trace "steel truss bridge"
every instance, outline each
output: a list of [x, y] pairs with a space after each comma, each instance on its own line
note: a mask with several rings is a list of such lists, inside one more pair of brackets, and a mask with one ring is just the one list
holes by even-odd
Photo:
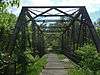
[[[12, 35], [11, 40], [7, 49], [9, 51], [11, 55], [14, 50], [16, 49], [14, 48], [18, 48], [20, 53], [21, 51], [23, 54], [25, 50], [26, 51], [29, 47], [33, 52], [33, 56], [35, 56], [37, 54], [41, 57], [46, 53], [45, 50], [45, 41], [50, 40], [52, 36], [52, 35], [59, 34], [59, 36], [55, 37], [55, 38], [59, 39], [61, 51], [62, 53], [74, 62], [78, 64], [79, 63], [81, 59], [78, 57], [74, 51], [78, 49], [79, 47], [83, 47], [85, 43], [91, 42], [94, 44], [97, 50], [97, 52], [100, 52], [100, 40], [93, 25], [91, 20], [85, 7], [86, 6], [23, 6], [22, 9], [17, 21], [16, 24], [14, 31]], [[49, 26], [52, 24], [56, 24], [58, 23], [61, 25], [55, 25]], [[29, 28], [29, 26], [31, 31], [30, 33]], [[21, 64], [25, 64], [24, 62]], [[45, 37], [45, 36], [46, 36], [46, 40]], [[20, 35], [20, 39], [19, 37]]]

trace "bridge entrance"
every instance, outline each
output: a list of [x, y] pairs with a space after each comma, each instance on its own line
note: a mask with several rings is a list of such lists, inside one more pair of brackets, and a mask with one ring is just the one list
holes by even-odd
[[92, 42], [95, 46], [97, 50], [97, 52], [100, 52], [100, 42], [99, 37], [98, 37], [95, 29], [90, 18], [86, 9], [85, 6], [24, 6], [26, 7], [22, 7], [22, 9], [18, 19], [13, 33], [10, 40], [9, 45], [7, 49], [9, 51], [9, 55], [11, 55], [12, 54], [14, 50], [19, 49], [19, 51], [18, 52], [23, 54], [25, 51], [30, 50], [31, 50], [33, 54], [32, 54], [33, 56], [38, 55], [41, 57], [47, 52], [48, 48], [52, 50], [53, 49], [58, 51], [61, 53], [62, 53], [74, 62], [77, 63], [80, 61], [80, 58], [76, 55], [74, 51], [78, 49], [79, 47], [83, 47], [85, 43], [86, 44], [90, 42], [90, 43]]

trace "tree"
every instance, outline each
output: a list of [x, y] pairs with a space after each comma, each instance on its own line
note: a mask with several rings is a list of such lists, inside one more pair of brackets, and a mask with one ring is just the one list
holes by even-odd
[[93, 24], [96, 26], [96, 30], [99, 37], [100, 39], [100, 18]]
[[16, 15], [9, 13], [8, 10], [10, 7], [17, 6], [18, 8], [19, 4], [19, 0], [6, 0], [8, 1], [4, 0], [0, 0], [0, 67], [1, 71], [0, 69], [0, 75], [8, 75], [9, 70], [8, 67], [9, 69], [8, 65], [8, 61], [13, 62], [13, 56], [12, 58], [8, 55], [6, 51], [8, 49], [6, 49], [9, 43], [10, 37], [12, 33], [12, 31], [16, 22], [17, 17], [16, 16]]

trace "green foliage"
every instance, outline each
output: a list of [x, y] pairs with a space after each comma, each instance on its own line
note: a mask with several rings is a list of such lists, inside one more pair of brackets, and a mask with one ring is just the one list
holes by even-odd
[[12, 29], [13, 29], [16, 22], [16, 16], [14, 14], [6, 13], [0, 13], [1, 14], [0, 17], [0, 50], [3, 51], [5, 50], [8, 45], [10, 37], [10, 36], [12, 33]]
[[33, 53], [30, 51], [25, 51], [24, 53], [26, 57], [26, 61], [29, 62], [33, 62], [31, 63], [35, 62], [34, 63], [40, 59], [38, 55], [37, 54], [34, 58], [31, 54]]
[[[36, 57], [35, 59], [35, 63], [33, 62], [33, 63], [31, 63], [28, 65], [28, 67], [27, 67], [27, 75], [39, 75], [45, 65], [47, 64], [47, 60], [46, 57], [38, 58]], [[36, 58], [37, 58], [37, 59]], [[37, 60], [38, 59], [38, 60]]]
[[16, 22], [16, 16], [14, 14], [6, 13], [0, 13], [1, 14], [0, 17], [0, 27], [3, 26], [1, 27], [5, 27], [6, 31], [8, 28], [10, 30], [13, 26], [14, 28], [14, 26]]
[[15, 15], [10, 13], [9, 14], [7, 10], [9, 5], [12, 0], [8, 1], [10, 0], [7, 1], [3, 0], [0, 2], [0, 49], [1, 51], [5, 50], [6, 46], [7, 47], [10, 37], [11, 32], [12, 34], [12, 30], [10, 29], [13, 29], [16, 22], [16, 18], [17, 19]]
[[100, 27], [97, 27], [96, 30], [99, 37], [100, 39]]
[[80, 64], [83, 69], [93, 71], [94, 72], [100, 70], [100, 54], [96, 52], [96, 48], [92, 45], [85, 45], [84, 47], [78, 48], [80, 49], [75, 52], [80, 56], [82, 60], [81, 60]]
[[[16, 37], [19, 38], [15, 41], [17, 41], [17, 43], [14, 50], [10, 51], [6, 50], [8, 49], [11, 38], [11, 35], [15, 25], [17, 17], [13, 14], [10, 13], [6, 10], [9, 9], [11, 7], [15, 6], [19, 6], [19, 0], [2, 0], [2, 2], [0, 1], [0, 75], [2, 75], [5, 73], [7, 74], [9, 70], [6, 70], [9, 68], [11, 73], [12, 73], [9, 64], [13, 63], [13, 65], [16, 65], [16, 68], [14, 67], [12, 67], [12, 69], [16, 69], [16, 70], [17, 75], [19, 74], [22, 75], [22, 74], [25, 75], [26, 72], [26, 75], [37, 75], [42, 71], [43, 67], [47, 62], [46, 57], [44, 57], [40, 58], [40, 57], [36, 55], [34, 58], [33, 55], [31, 55], [35, 53], [32, 53], [31, 48], [26, 47], [28, 50], [29, 51], [25, 50], [25, 48], [26, 44], [24, 47], [23, 43], [24, 45], [24, 39], [27, 42], [32, 39], [30, 37], [28, 41], [24, 38], [23, 37], [28, 35], [28, 30], [30, 34], [32, 30], [31, 29], [27, 29], [25, 33], [23, 34], [24, 30], [21, 34], [19, 33], [20, 34]], [[8, 64], [6, 64], [7, 68], [5, 68], [7, 69], [3, 68], [5, 66], [4, 62], [6, 63], [10, 63]], [[23, 35], [21, 35], [22, 33]], [[2, 69], [1, 71], [1, 67]], [[19, 41], [20, 40], [22, 41]], [[2, 74], [1, 73], [2, 71]]]
[[[30, 51], [26, 51], [24, 52], [25, 56], [24, 55], [27, 65], [24, 65], [26, 70], [26, 75], [39, 75], [43, 68], [47, 63], [47, 58], [44, 56], [41, 58], [40, 59], [38, 55], [34, 57], [31, 55], [33, 53]], [[20, 66], [23, 64], [17, 64], [16, 69], [17, 73], [18, 74], [16, 75], [21, 74], [22, 67]], [[20, 58], [20, 60], [21, 60], [21, 59]]]
[[1, 62], [0, 62], [0, 65], [3, 65], [3, 63], [1, 63], [4, 62], [5, 61], [6, 62], [10, 61], [8, 60], [9, 58], [7, 55], [6, 50], [8, 49], [6, 49], [9, 43], [10, 36], [12, 32], [12, 28], [13, 29], [16, 22], [16, 16], [13, 14], [8, 13], [4, 12], [6, 13], [0, 13], [0, 52], [1, 50], [0, 54], [1, 58], [0, 59]]
[[89, 71], [87, 70], [85, 70], [81, 68], [73, 68], [75, 69], [70, 69], [69, 74], [70, 75], [91, 75]]
[[78, 67], [78, 69], [76, 65], [74, 65], [75, 67], [74, 68], [69, 70], [68, 73], [68, 75], [95, 75], [100, 75], [100, 71], [99, 71], [95, 74], [94, 73], [94, 72], [87, 69], [85, 69]]
[[59, 54], [57, 55], [59, 60], [62, 60], [66, 57], [62, 54]]
[[0, 13], [3, 12], [7, 12], [7, 9], [11, 7], [15, 6], [19, 7], [20, 0], [6, 0], [8, 1], [4, 0], [1, 0], [0, 3]]
[[0, 3], [0, 75], [4, 74], [2, 73], [7, 73], [7, 71], [6, 71], [8, 67], [7, 68], [5, 67], [9, 65], [8, 64], [4, 64], [9, 62], [13, 63], [15, 60], [15, 55], [16, 54], [12, 53], [12, 57], [9, 56], [10, 50], [8, 53], [7, 50], [7, 46], [8, 48], [10, 38], [12, 33], [12, 29], [14, 28], [16, 21], [17, 17], [13, 14], [9, 13], [8, 10], [8, 9], [13, 6], [10, 5], [14, 4], [12, 5], [15, 6], [17, 6], [19, 2], [19, 0], [16, 0], [18, 2], [14, 2], [15, 0], [1, 0]]

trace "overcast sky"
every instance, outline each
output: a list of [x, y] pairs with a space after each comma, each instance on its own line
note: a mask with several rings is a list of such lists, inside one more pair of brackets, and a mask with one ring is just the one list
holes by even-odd
[[[10, 10], [11, 12], [17, 15], [19, 14], [22, 6], [86, 6], [87, 10], [89, 14], [94, 13], [95, 15], [94, 16], [95, 18], [98, 17], [98, 16], [96, 16], [95, 12], [98, 11], [100, 12], [100, 0], [21, 0], [21, 3], [19, 8], [17, 9], [14, 8]], [[92, 19], [93, 19], [93, 15], [90, 15]], [[100, 16], [99, 16], [99, 17], [100, 17]]]

